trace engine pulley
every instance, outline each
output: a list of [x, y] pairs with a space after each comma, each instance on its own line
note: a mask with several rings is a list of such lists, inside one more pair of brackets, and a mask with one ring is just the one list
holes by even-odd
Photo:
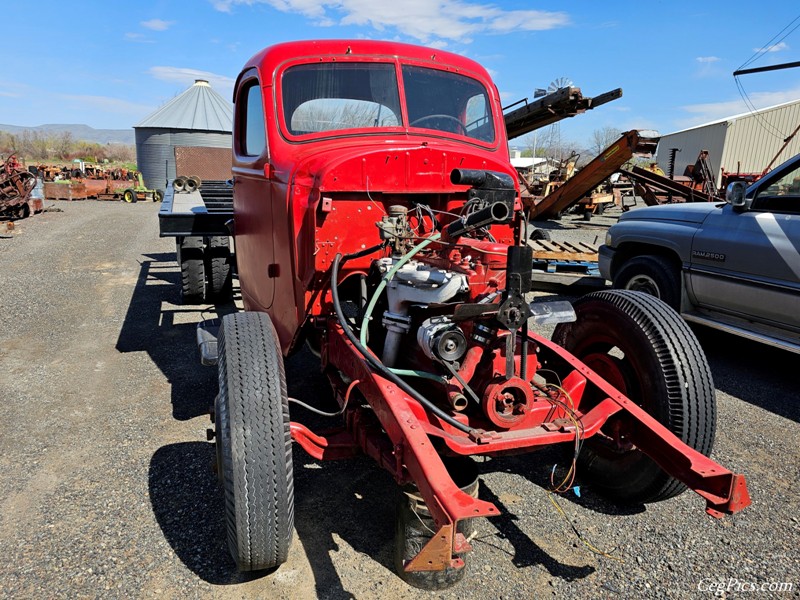
[[507, 429], [523, 421], [533, 406], [535, 399], [530, 384], [518, 377], [504, 378], [496, 378], [487, 386], [482, 399], [482, 406], [486, 415], [493, 424], [500, 428]]
[[466, 352], [467, 342], [465, 335], [461, 329], [446, 317], [433, 317], [426, 320], [418, 330], [417, 339], [423, 353], [431, 359], [452, 362], [461, 359]]

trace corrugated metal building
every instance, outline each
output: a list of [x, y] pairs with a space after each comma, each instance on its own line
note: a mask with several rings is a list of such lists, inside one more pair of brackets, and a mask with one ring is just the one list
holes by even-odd
[[[709, 150], [709, 161], [720, 184], [722, 171], [749, 173], [760, 173], [772, 160], [783, 145], [785, 140], [800, 124], [800, 99], [794, 101], [762, 109], [756, 112], [738, 115], [662, 136], [658, 146], [657, 155], [659, 166], [667, 173], [670, 148], [679, 148], [676, 158], [674, 175], [683, 175], [687, 165], [694, 165], [701, 150]], [[800, 132], [790, 142], [777, 160], [775, 166], [800, 152]]]
[[156, 111], [134, 126], [136, 142], [137, 164], [147, 187], [163, 189], [167, 179], [175, 178], [175, 147], [200, 147], [231, 148], [233, 105], [212, 89], [206, 80], [197, 80], [190, 88], [161, 107]]

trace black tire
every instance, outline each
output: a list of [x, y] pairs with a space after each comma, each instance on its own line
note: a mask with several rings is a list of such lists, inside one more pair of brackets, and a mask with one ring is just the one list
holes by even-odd
[[551, 241], [551, 235], [549, 231], [545, 229], [534, 227], [529, 235], [529, 239], [533, 241], [542, 240], [547, 241]]
[[[706, 455], [712, 451], [716, 424], [716, 410], [713, 381], [706, 358], [695, 336], [683, 320], [663, 302], [649, 295], [631, 291], [609, 290], [590, 294], [573, 303], [578, 318], [574, 323], [558, 324], [552, 338], [653, 416], [686, 444]], [[585, 441], [578, 462], [578, 476], [603, 495], [623, 503], [655, 502], [675, 496], [685, 490], [685, 486], [662, 471], [659, 466], [638, 449], [629, 447], [626, 435], [635, 425], [621, 415], [610, 418], [599, 433]], [[580, 407], [584, 412], [605, 396], [588, 388]]]
[[122, 199], [127, 203], [136, 203], [138, 199], [135, 191], [129, 188], [123, 191]]
[[232, 258], [228, 236], [211, 236], [209, 240], [205, 251], [206, 265], [206, 270], [208, 282], [207, 296], [211, 301], [220, 302], [226, 302], [232, 299]]
[[203, 237], [192, 236], [176, 239], [176, 250], [177, 260], [181, 273], [181, 299], [184, 304], [195, 304], [200, 303], [204, 300], [205, 284], [205, 271], [203, 241]]
[[614, 277], [613, 284], [616, 288], [643, 292], [662, 300], [676, 311], [680, 311], [681, 294], [680, 273], [680, 266], [675, 262], [663, 256], [655, 255], [643, 255], [630, 259], [622, 266]]
[[[458, 555], [465, 563], [463, 567], [458, 569], [450, 567], [440, 571], [421, 571], [405, 572], [404, 567], [406, 562], [414, 558], [432, 537], [437, 528], [421, 497], [415, 487], [403, 494], [397, 504], [394, 546], [394, 565], [397, 573], [408, 585], [427, 590], [440, 590], [452, 586], [464, 577], [468, 568], [467, 554]], [[462, 458], [445, 458], [445, 464], [453, 477], [455, 482], [464, 492], [477, 497], [479, 483], [476, 469], [473, 460]], [[471, 538], [475, 530], [475, 519], [463, 519], [457, 523], [457, 530], [467, 539]]]
[[607, 203], [601, 202], [596, 205], [595, 212], [596, 215], [603, 215], [606, 209]]
[[157, 189], [153, 191], [153, 202], [157, 202], [159, 203], [163, 201], [164, 193], [162, 190]]
[[218, 340], [218, 366], [219, 392], [215, 403], [216, 441], [218, 448], [219, 468], [224, 490], [228, 547], [240, 571], [252, 571], [275, 568], [287, 560], [294, 524], [294, 498], [292, 452], [288, 401], [283, 361], [277, 335], [270, 319], [265, 313], [245, 312], [227, 315], [223, 318]]

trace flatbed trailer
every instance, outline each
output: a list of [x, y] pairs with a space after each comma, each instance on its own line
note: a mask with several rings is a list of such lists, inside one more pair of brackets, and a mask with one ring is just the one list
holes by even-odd
[[159, 213], [159, 237], [176, 237], [176, 257], [181, 270], [181, 296], [184, 303], [198, 303], [203, 301], [222, 302], [230, 300], [232, 296], [232, 278], [235, 260], [232, 251], [231, 239], [233, 218], [233, 190], [228, 181], [211, 180], [203, 181], [198, 189], [190, 192], [177, 192], [172, 181], [168, 185]]
[[233, 191], [228, 181], [214, 181], [203, 181], [200, 188], [191, 192], [176, 192], [171, 181], [168, 186], [159, 213], [159, 237], [204, 236], [230, 236], [228, 224], [233, 218]]

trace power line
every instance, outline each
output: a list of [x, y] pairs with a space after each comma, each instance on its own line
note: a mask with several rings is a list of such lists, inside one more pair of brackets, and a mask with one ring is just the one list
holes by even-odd
[[756, 118], [756, 122], [770, 135], [779, 139], [784, 140], [787, 136], [776, 127], [767, 121], [762, 114], [759, 113], [740, 80], [738, 75], [754, 72], [773, 70], [795, 66], [800, 63], [791, 63], [782, 66], [766, 67], [759, 69], [744, 69], [747, 65], [751, 64], [769, 52], [800, 27], [800, 15], [798, 15], [763, 46], [755, 51], [756, 52], [734, 72], [734, 77], [737, 88], [741, 97], [751, 114]]
[[797, 21], [800, 21], [800, 15], [798, 15], [769, 41], [768, 40], [767, 44], [756, 50], [754, 54], [736, 70], [740, 70], [747, 66], [771, 50], [785, 39], [789, 35], [797, 29], [800, 25], [799, 23], [781, 38], [776, 40], [779, 36]]

